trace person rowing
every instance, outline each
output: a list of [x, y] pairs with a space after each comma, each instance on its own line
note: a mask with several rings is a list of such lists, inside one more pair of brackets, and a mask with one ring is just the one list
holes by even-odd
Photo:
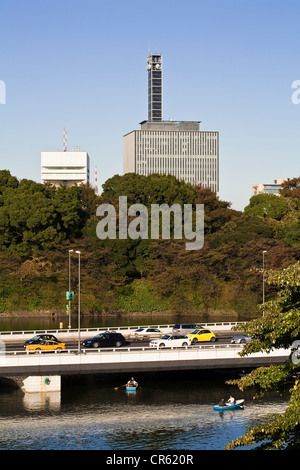
[[126, 385], [128, 387], [136, 387], [137, 389], [138, 385], [137, 381], [135, 381], [134, 377], [131, 377], [130, 381], [129, 379]]

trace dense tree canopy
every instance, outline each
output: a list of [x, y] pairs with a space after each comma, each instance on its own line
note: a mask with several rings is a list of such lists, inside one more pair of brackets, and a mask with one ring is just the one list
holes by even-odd
[[[248, 429], [245, 435], [228, 444], [227, 449], [242, 446], [247, 446], [260, 443], [261, 447], [267, 449], [300, 449], [300, 365], [289, 360], [285, 365], [277, 366], [262, 367], [254, 370], [240, 380], [230, 382], [238, 385], [241, 390], [254, 387], [256, 396], [270, 390], [279, 392], [290, 391], [290, 403], [284, 413], [275, 416], [267, 422]], [[252, 342], [243, 347], [242, 356], [259, 351], [269, 351], [274, 348], [284, 348], [289, 350], [293, 342], [300, 337], [300, 261], [282, 270], [270, 270], [267, 274], [267, 283], [278, 287], [278, 293], [276, 298], [265, 304], [266, 315], [242, 325], [243, 330], [253, 338]]]
[[[68, 274], [66, 254], [70, 248], [82, 249], [82, 296], [81, 303], [83, 313], [99, 313], [107, 311], [132, 311], [147, 312], [163, 310], [185, 313], [200, 312], [206, 315], [211, 311], [230, 311], [232, 315], [258, 315], [258, 305], [262, 300], [262, 251], [267, 249], [266, 268], [274, 269], [285, 268], [299, 259], [298, 201], [295, 197], [283, 196], [284, 215], [279, 219], [276, 212], [269, 211], [262, 216], [251, 211], [240, 212], [231, 209], [230, 203], [220, 199], [208, 188], [194, 187], [171, 176], [161, 175], [140, 176], [135, 174], [117, 175], [104, 182], [102, 194], [98, 197], [90, 186], [61, 187], [57, 188], [27, 180], [19, 181], [6, 170], [1, 170], [0, 178], [0, 312], [19, 310], [29, 312], [33, 309], [64, 311], [65, 305], [64, 293]], [[178, 204], [182, 207], [186, 204], [204, 204], [205, 239], [203, 248], [192, 252], [186, 251], [185, 240], [168, 239], [111, 239], [101, 240], [97, 237], [96, 228], [99, 219], [96, 215], [96, 208], [103, 203], [110, 203], [117, 209], [120, 195], [127, 196], [127, 204], [141, 203], [149, 208], [151, 204]], [[266, 292], [267, 299], [273, 298], [278, 286], [269, 286]], [[33, 284], [37, 294], [34, 299], [31, 294]]]

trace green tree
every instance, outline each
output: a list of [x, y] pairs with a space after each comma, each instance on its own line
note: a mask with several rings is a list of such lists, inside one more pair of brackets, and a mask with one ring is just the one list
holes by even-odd
[[289, 179], [282, 183], [282, 188], [280, 191], [280, 195], [286, 197], [290, 197], [295, 198], [299, 200], [300, 198], [300, 177], [295, 177], [297, 178]]
[[251, 197], [249, 205], [245, 207], [244, 212], [247, 215], [251, 215], [279, 220], [281, 219], [289, 212], [290, 208], [288, 203], [285, 198], [279, 197], [273, 194], [260, 194], [255, 196]]
[[6, 171], [1, 171], [0, 176], [0, 248], [17, 254], [22, 257], [30, 256], [33, 252], [57, 246], [67, 239], [73, 239], [81, 236], [83, 228], [90, 215], [91, 202], [87, 192], [76, 186], [69, 188], [63, 187], [55, 188], [51, 186], [43, 185], [30, 180], [24, 179], [18, 182]]
[[[227, 449], [243, 446], [247, 446], [261, 443], [260, 447], [266, 449], [300, 449], [300, 383], [299, 378], [300, 366], [288, 360], [284, 365], [274, 365], [256, 369], [246, 376], [239, 380], [229, 381], [229, 383], [238, 385], [241, 391], [251, 387], [255, 389], [255, 395], [261, 395], [270, 390], [279, 392], [290, 391], [290, 404], [284, 413], [275, 415], [268, 422], [252, 427], [247, 428], [246, 434], [228, 444]], [[259, 351], [269, 351], [274, 348], [289, 348], [295, 339], [299, 338], [300, 332], [300, 261], [282, 270], [268, 272], [266, 278], [267, 283], [275, 286], [278, 290], [277, 298], [266, 303], [265, 307], [266, 315], [242, 325], [242, 329], [253, 338], [252, 342], [245, 346], [241, 354], [243, 356]]]
[[175, 203], [182, 204], [193, 204], [196, 194], [193, 186], [177, 179], [171, 175], [162, 175], [152, 174], [148, 176], [140, 175], [133, 173], [129, 173], [122, 176], [118, 175], [108, 179], [102, 186], [103, 190], [102, 196], [111, 198], [116, 200], [121, 196], [127, 196], [127, 201], [129, 205], [136, 203], [140, 203], [148, 207], [152, 204], [166, 204], [170, 205]]

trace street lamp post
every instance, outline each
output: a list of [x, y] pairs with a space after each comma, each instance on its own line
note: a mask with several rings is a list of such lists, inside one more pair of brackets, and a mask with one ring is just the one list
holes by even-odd
[[263, 255], [263, 317], [264, 315], [265, 298], [265, 262], [264, 257], [267, 252], [265, 249], [262, 253]]
[[68, 327], [70, 330], [71, 326], [71, 298], [70, 294], [71, 290], [71, 252], [73, 252], [73, 249], [72, 249], [70, 250], [69, 251], [69, 297], [69, 325]]
[[78, 255], [78, 353], [80, 353], [80, 256], [81, 252], [80, 251], [76, 251], [76, 252]]

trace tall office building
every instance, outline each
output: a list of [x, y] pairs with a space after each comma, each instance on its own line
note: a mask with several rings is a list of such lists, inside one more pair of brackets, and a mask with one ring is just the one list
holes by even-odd
[[219, 133], [215, 131], [200, 131], [200, 121], [163, 121], [162, 112], [162, 54], [149, 54], [147, 61], [148, 79], [148, 120], [140, 123], [142, 129], [133, 131], [123, 136], [123, 174], [132, 172], [144, 175], [155, 173], [173, 175], [179, 179], [192, 184], [210, 188], [214, 192], [219, 193]]

